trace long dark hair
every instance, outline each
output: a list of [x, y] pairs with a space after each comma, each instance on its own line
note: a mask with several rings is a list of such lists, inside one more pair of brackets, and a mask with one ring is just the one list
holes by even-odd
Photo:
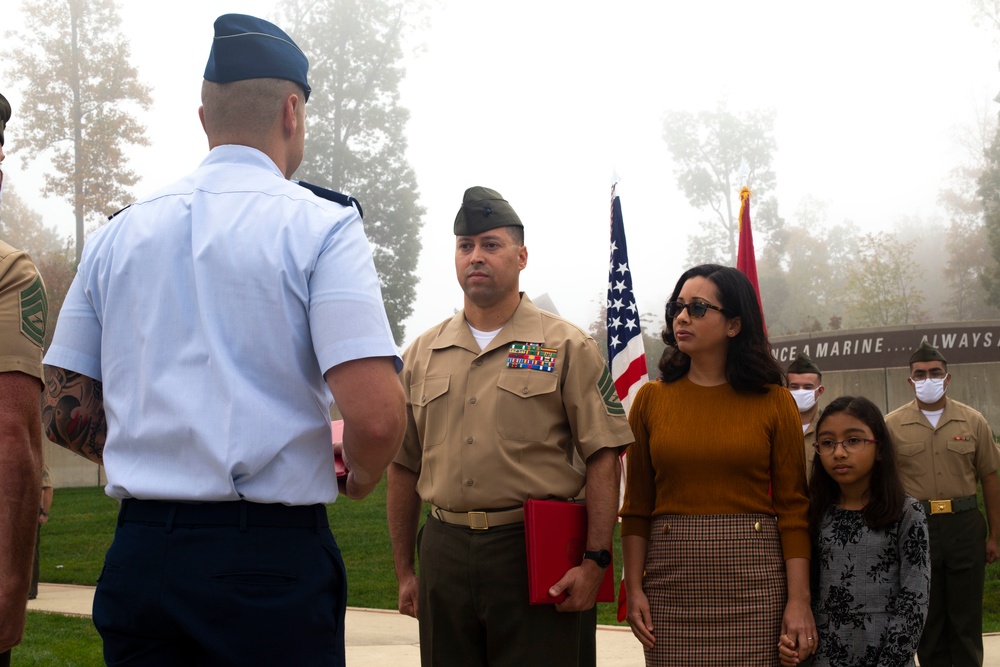
[[[816, 426], [816, 433], [820, 432], [824, 420], [835, 414], [844, 413], [858, 419], [870, 429], [876, 442], [876, 456], [869, 483], [868, 501], [861, 513], [870, 530], [883, 530], [902, 518], [905, 491], [898, 473], [893, 443], [879, 408], [866, 397], [843, 396], [835, 399], [822, 411]], [[809, 488], [810, 495], [809, 528], [814, 540], [818, 537], [823, 518], [829, 507], [839, 501], [841, 494], [839, 484], [828, 474], [817, 453], [813, 460]]]
[[[738, 392], [766, 393], [768, 384], [783, 385], [785, 378], [784, 371], [771, 354], [764, 330], [763, 320], [756, 294], [748, 278], [739, 269], [713, 264], [704, 264], [691, 268], [682, 274], [669, 298], [668, 303], [676, 300], [685, 283], [693, 277], [704, 277], [715, 285], [724, 313], [726, 319], [741, 318], [741, 330], [728, 341], [725, 370], [727, 382]], [[665, 316], [665, 326], [661, 335], [662, 339], [673, 351], [663, 356], [659, 364], [660, 376], [664, 382], [673, 382], [685, 376], [690, 368], [691, 360], [689, 356], [678, 349], [674, 335], [672, 318]]]

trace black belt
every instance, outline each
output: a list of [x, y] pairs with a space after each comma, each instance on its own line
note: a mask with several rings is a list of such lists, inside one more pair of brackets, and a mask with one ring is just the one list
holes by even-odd
[[926, 515], [947, 514], [951, 514], [963, 512], [978, 508], [978, 503], [977, 496], [973, 495], [965, 497], [950, 499], [920, 501]]
[[254, 503], [243, 500], [226, 502], [193, 503], [132, 499], [124, 499], [121, 504], [118, 520], [119, 525], [131, 522], [172, 527], [212, 526], [253, 527], [280, 527], [317, 529], [329, 527], [325, 506], [321, 504], [302, 506]]

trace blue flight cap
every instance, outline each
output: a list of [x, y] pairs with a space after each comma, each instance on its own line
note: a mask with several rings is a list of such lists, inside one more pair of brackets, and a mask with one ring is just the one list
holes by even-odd
[[215, 35], [204, 75], [205, 80], [223, 84], [242, 80], [260, 78], [275, 78], [291, 81], [301, 86], [307, 102], [311, 91], [307, 81], [308, 59], [287, 33], [268, 21], [244, 14], [225, 14], [214, 21]]

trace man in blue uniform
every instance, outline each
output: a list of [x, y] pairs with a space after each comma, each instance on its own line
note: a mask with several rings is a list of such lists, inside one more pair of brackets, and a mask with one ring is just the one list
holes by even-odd
[[64, 305], [46, 364], [45, 428], [50, 439], [106, 466], [108, 495], [123, 500], [117, 528], [97, 589], [93, 614], [108, 665], [343, 665], [346, 574], [323, 507], [338, 495], [329, 419], [331, 392], [344, 418], [343, 449], [350, 472], [343, 489], [350, 498], [362, 498], [375, 487], [399, 446], [405, 424], [403, 394], [396, 374], [401, 365], [382, 304], [378, 279], [357, 209], [323, 199], [289, 180], [303, 157], [308, 60], [288, 35], [271, 23], [245, 15], [224, 15], [215, 22], [215, 38], [204, 75], [200, 116], [212, 150], [195, 172], [126, 209], [90, 237]]

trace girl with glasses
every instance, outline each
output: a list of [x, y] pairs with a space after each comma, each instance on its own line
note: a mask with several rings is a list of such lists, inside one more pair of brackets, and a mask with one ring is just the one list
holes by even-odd
[[[817, 439], [810, 484], [810, 532], [814, 541], [812, 604], [820, 638], [813, 665], [825, 667], [912, 667], [928, 608], [930, 581], [930, 560], [926, 517], [919, 502], [906, 495], [896, 468], [894, 448], [880, 410], [868, 398], [848, 396], [837, 398], [824, 409], [816, 426]], [[788, 637], [781, 637], [781, 664], [797, 665], [801, 657]]]
[[731, 664], [773, 666], [778, 663], [778, 638], [785, 632], [805, 656], [817, 635], [809, 603], [809, 543], [804, 453], [799, 412], [784, 384], [784, 373], [770, 353], [757, 297], [746, 275], [731, 267], [700, 265], [681, 275], [667, 304], [663, 338], [671, 350], [660, 362], [661, 379], [643, 386], [635, 398], [629, 419], [636, 442], [629, 448], [625, 502], [621, 512], [628, 623], [645, 649], [646, 665]]

